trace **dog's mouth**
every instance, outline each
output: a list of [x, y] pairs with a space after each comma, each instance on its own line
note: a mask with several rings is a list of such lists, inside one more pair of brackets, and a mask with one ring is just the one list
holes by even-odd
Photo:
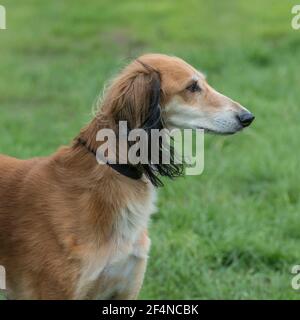
[[219, 135], [232, 135], [238, 132], [251, 125], [251, 124], [255, 118], [253, 114], [247, 111], [240, 114], [238, 114], [232, 119], [224, 119], [218, 118], [220, 119], [215, 119], [214, 123], [210, 126], [209, 124], [207, 127], [203, 126], [196, 126], [197, 129], [202, 129], [205, 133]]
[[244, 127], [240, 126], [235, 129], [236, 130], [224, 131], [218, 130], [207, 128], [200, 127], [196, 127], [196, 129], [199, 129], [204, 130], [204, 133], [215, 135], [232, 135], [238, 132], [243, 130], [243, 128]]

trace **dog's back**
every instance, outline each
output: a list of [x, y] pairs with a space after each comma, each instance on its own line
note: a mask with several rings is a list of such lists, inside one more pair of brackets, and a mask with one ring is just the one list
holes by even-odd
[[[10, 220], [10, 216], [16, 213], [12, 211], [12, 202], [14, 205], [14, 209], [16, 209], [16, 204], [18, 203], [18, 199], [20, 195], [20, 191], [27, 176], [30, 171], [39, 160], [37, 159], [25, 160], [21, 160], [11, 157], [3, 155], [0, 155], [0, 229], [2, 230], [4, 225]], [[0, 253], [1, 251], [1, 245], [0, 247]]]
[[11, 245], [16, 237], [18, 223], [21, 213], [23, 214], [23, 219], [26, 214], [26, 210], [22, 210], [22, 206], [20, 202], [21, 190], [25, 187], [24, 182], [28, 174], [38, 160], [37, 159], [27, 160], [21, 160], [11, 157], [3, 155], [0, 155], [0, 265], [6, 265], [7, 261], [4, 260], [13, 255], [13, 251], [15, 247]]

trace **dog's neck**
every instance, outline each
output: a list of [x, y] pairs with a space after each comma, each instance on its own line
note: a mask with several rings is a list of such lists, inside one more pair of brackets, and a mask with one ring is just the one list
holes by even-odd
[[[136, 167], [132, 165], [128, 164], [111, 163], [107, 162], [106, 166], [107, 165], [119, 173], [125, 176], [134, 180], [138, 180], [142, 178], [143, 172]], [[77, 140], [78, 145], [82, 145], [86, 150], [87, 152], [92, 153], [96, 158], [97, 156], [97, 152], [87, 146], [87, 142], [81, 138], [79, 137]]]
[[[102, 143], [96, 139], [97, 133], [102, 129], [109, 129], [116, 130], [116, 126], [114, 125], [114, 121], [110, 118], [106, 116], [102, 115], [98, 115], [98, 116], [94, 118], [90, 124], [81, 131], [79, 135], [75, 138], [73, 146], [75, 148], [82, 148], [87, 152], [92, 153], [97, 161], [97, 150]], [[111, 163], [107, 162], [107, 165], [119, 173], [125, 176], [134, 180], [138, 180], [142, 178], [143, 172], [139, 168], [128, 163], [128, 164]]]

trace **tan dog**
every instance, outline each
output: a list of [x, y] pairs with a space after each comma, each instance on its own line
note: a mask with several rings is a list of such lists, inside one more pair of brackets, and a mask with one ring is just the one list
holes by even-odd
[[183, 128], [202, 128], [209, 132], [224, 134], [232, 134], [249, 125], [255, 117], [239, 104], [219, 93], [209, 86], [200, 72], [179, 58], [156, 54], [147, 54], [134, 61], [125, 68], [108, 89], [96, 117], [80, 133], [71, 146], [62, 148], [49, 157], [20, 160], [6, 156], [0, 156], [0, 264], [6, 268], [8, 297], [12, 299], [129, 299], [136, 298], [142, 285], [150, 243], [147, 233], [147, 227], [150, 216], [155, 208], [155, 186], [160, 184], [158, 175], [175, 176], [181, 173], [177, 167], [142, 165], [123, 167], [104, 165], [99, 165], [94, 154], [99, 145], [96, 139], [97, 131], [103, 128], [116, 129], [120, 120], [127, 120], [131, 128], [140, 128], [146, 123], [148, 127], [159, 128], [163, 126]]

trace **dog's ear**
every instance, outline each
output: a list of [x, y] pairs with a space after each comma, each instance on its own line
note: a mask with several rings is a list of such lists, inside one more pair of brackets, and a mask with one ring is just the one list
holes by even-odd
[[139, 128], [143, 128], [147, 130], [154, 129], [162, 129], [160, 103], [162, 94], [160, 76], [158, 72], [154, 70], [144, 69], [142, 72], [138, 71], [134, 73], [129, 77], [125, 77], [116, 82], [116, 86], [118, 86], [119, 92], [117, 95], [117, 99], [114, 99], [112, 111], [113, 110], [116, 123], [120, 121], [127, 121], [129, 130]]
[[97, 149], [98, 145], [95, 138], [100, 128], [104, 127], [108, 127], [118, 132], [119, 121], [126, 121], [128, 130], [139, 128], [144, 128], [148, 133], [152, 129], [161, 129], [163, 126], [161, 118], [161, 114], [160, 103], [162, 95], [160, 75], [155, 69], [136, 60], [134, 63], [127, 66], [119, 76], [115, 79], [107, 91], [102, 102], [102, 107], [99, 111], [101, 117], [96, 116], [91, 123], [82, 130], [76, 141], [79, 139], [85, 141], [88, 147], [93, 150]]
[[162, 140], [159, 141], [157, 153], [160, 160], [158, 164], [151, 163], [151, 144], [151, 130], [156, 128], [160, 130], [164, 128], [161, 112], [161, 104], [165, 98], [161, 86], [161, 78], [158, 71], [140, 61], [136, 61], [135, 63], [127, 67], [119, 77], [114, 82], [107, 92], [103, 105], [103, 111], [107, 110], [113, 117], [116, 130], [120, 121], [127, 121], [128, 130], [137, 129], [144, 129], [148, 136], [148, 155], [149, 159], [147, 164], [139, 164], [135, 166], [148, 177], [154, 186], [162, 186], [163, 184], [158, 176], [166, 176], [170, 178], [176, 177], [182, 175], [182, 166], [175, 163], [173, 148], [170, 148], [171, 152], [170, 157], [170, 163], [164, 164], [162, 160], [163, 149]]

